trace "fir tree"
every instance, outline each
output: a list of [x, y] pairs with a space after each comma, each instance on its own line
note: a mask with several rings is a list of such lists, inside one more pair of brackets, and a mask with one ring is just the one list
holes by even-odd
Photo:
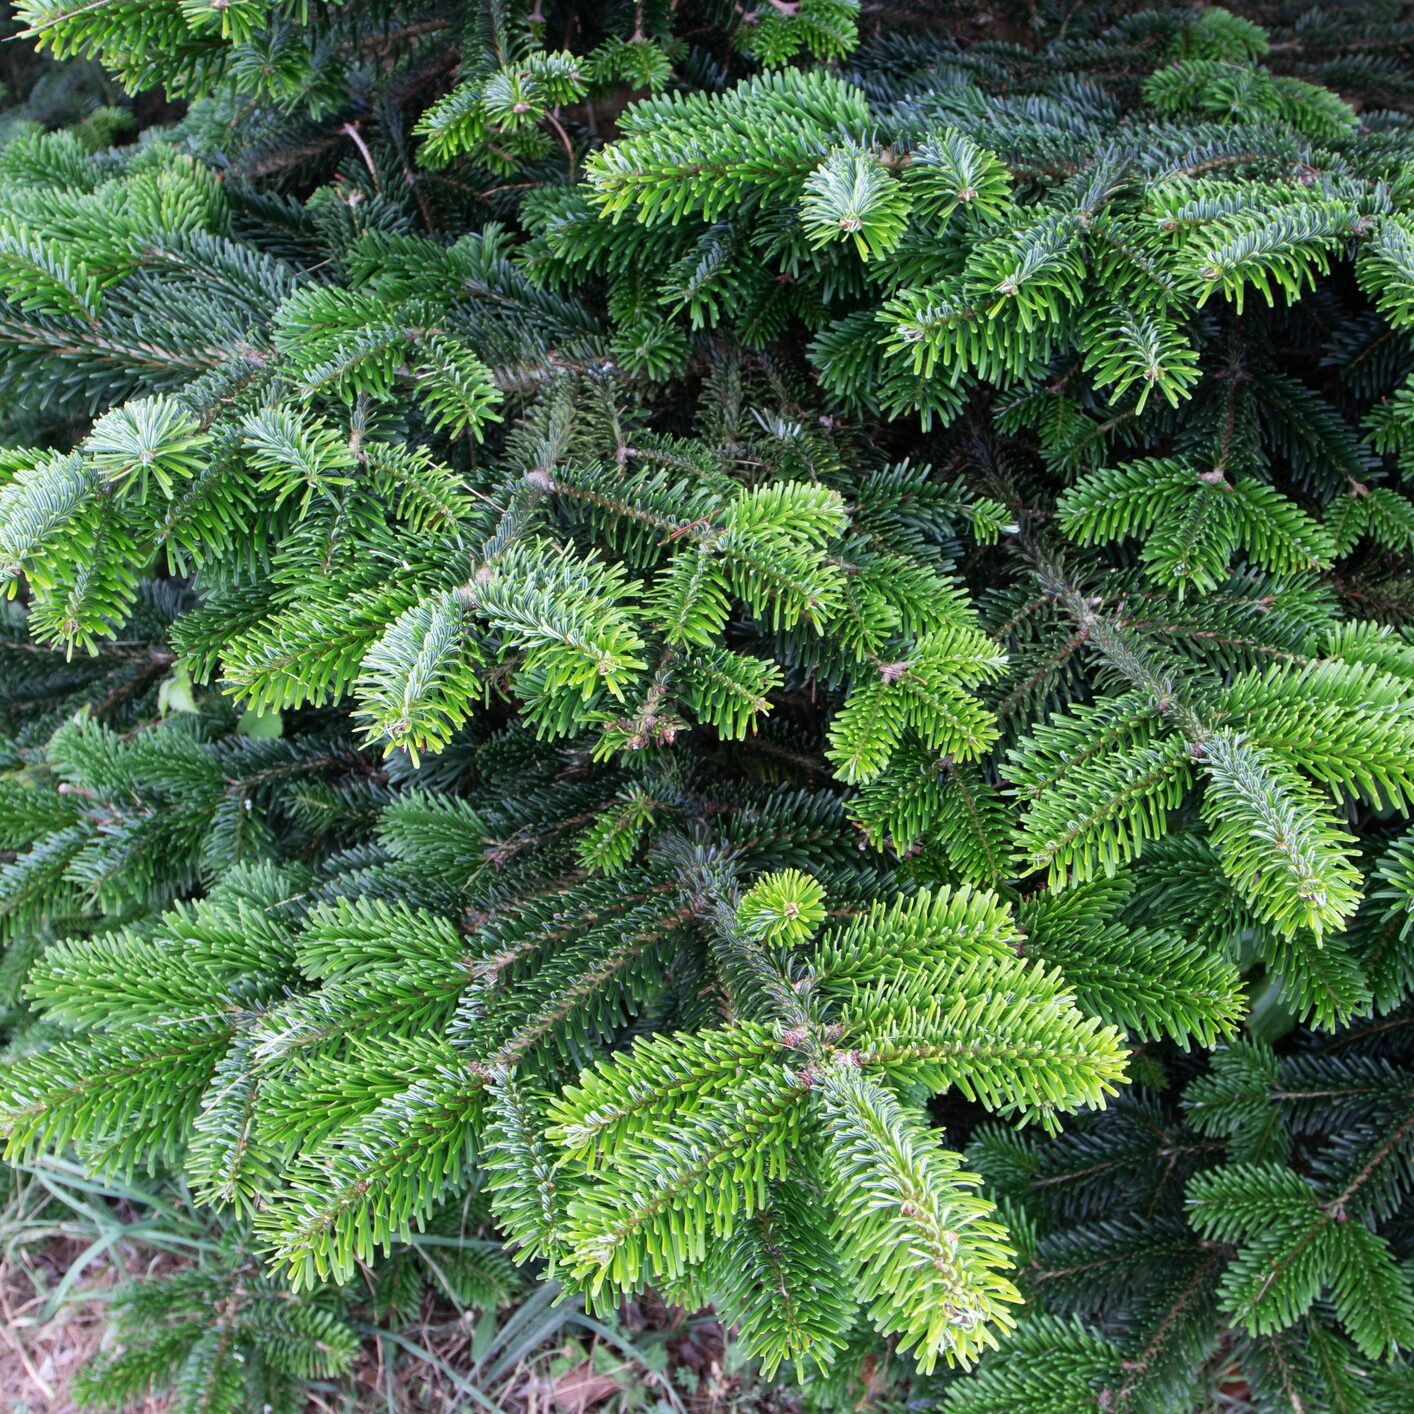
[[1079, 1126], [1043, 1147], [995, 1129], [977, 1137], [972, 1156], [1005, 1196], [1013, 1230], [1028, 1233], [1027, 1284], [1039, 1312], [977, 1378], [952, 1387], [942, 1407], [960, 1411], [1023, 1408], [1193, 1409], [1214, 1389], [1242, 1397], [1257, 1409], [1398, 1408], [1409, 1387], [1407, 1356], [1414, 1330], [1407, 1252], [1409, 1164], [1414, 1142], [1406, 1017], [1395, 1016], [1306, 1040], [1287, 1055], [1252, 1040], [1219, 1049], [1207, 1073], [1189, 1077], [1176, 1097], [1135, 1091], [1094, 1125]]
[[[18, 597], [1, 637], [0, 918], [13, 1040], [0, 1080], [10, 1157], [69, 1149], [95, 1173], [179, 1173], [263, 1275], [301, 1293], [279, 1373], [311, 1376], [337, 1367], [330, 1289], [481, 1192], [513, 1254], [601, 1312], [649, 1286], [682, 1306], [713, 1305], [767, 1372], [820, 1382], [871, 1328], [918, 1364], [981, 1369], [947, 1385], [948, 1408], [1187, 1410], [1216, 1377], [1257, 1408], [1397, 1407], [1409, 1334], [1407, 1057], [1358, 1038], [1401, 1026], [1414, 969], [1408, 910], [1414, 771], [1410, 460], [1414, 453], [1414, 82], [1392, 57], [1410, 32], [1373, 6], [1349, 23], [1093, 4], [1012, 39], [901, 13], [864, 38], [846, 0], [763, 6], [300, 5], [23, 3], [24, 33], [56, 56], [94, 56], [130, 91], [160, 83], [187, 111], [119, 146], [106, 126], [12, 125], [0, 150], [0, 384], [15, 407], [0, 458], [0, 574]], [[131, 1388], [179, 1364], [194, 1407], [240, 1407], [249, 1389], [179, 1320], [170, 1344], [133, 1357]]]

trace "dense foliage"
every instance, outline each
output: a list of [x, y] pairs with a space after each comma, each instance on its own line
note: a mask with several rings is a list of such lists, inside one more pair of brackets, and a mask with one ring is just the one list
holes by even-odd
[[148, 111], [113, 92], [78, 115], [40, 86], [0, 132], [0, 571], [13, 591], [0, 639], [1, 1120], [13, 1162], [69, 1151], [94, 1175], [167, 1174], [227, 1224], [213, 1267], [131, 1292], [119, 1351], [84, 1388], [112, 1402], [175, 1378], [186, 1408], [298, 1407], [302, 1381], [347, 1369], [357, 1345], [338, 1288], [370, 1270], [396, 1285], [410, 1235], [431, 1226], [463, 1260], [466, 1303], [493, 1306], [517, 1285], [484, 1234], [601, 1317], [636, 1292], [716, 1311], [769, 1378], [798, 1380], [819, 1407], [853, 1407], [852, 1372], [888, 1342], [949, 1411], [1405, 1409], [1414, 1261], [1414, 633], [1414, 353], [1414, 28], [1379, 3], [1296, 13], [1094, 4], [1014, 23], [834, 0], [763, 4], [308, 4], [291, 0], [25, 0], [17, 22], [43, 51], [99, 61]]

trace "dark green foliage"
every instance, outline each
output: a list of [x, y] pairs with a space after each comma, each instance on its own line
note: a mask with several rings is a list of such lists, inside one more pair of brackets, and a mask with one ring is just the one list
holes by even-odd
[[1408, 1283], [1408, 1209], [1414, 1141], [1414, 1080], [1408, 1067], [1407, 1022], [1398, 1014], [1383, 1022], [1317, 1038], [1286, 1056], [1253, 1041], [1218, 1049], [1206, 1074], [1194, 1076], [1171, 1099], [1141, 1091], [1105, 1116], [1041, 1147], [994, 1129], [975, 1139], [970, 1157], [994, 1182], [1029, 1243], [1026, 1288], [1042, 1311], [1030, 1340], [1049, 1341], [1067, 1377], [1060, 1403], [1044, 1403], [1056, 1369], [1036, 1367], [1019, 1341], [983, 1367], [982, 1379], [950, 1388], [945, 1409], [1048, 1408], [1146, 1410], [1193, 1409], [1211, 1389], [1244, 1385], [1255, 1409], [1332, 1408], [1397, 1409], [1410, 1375], [1402, 1361], [1380, 1374], [1379, 1362], [1404, 1355], [1414, 1334], [1414, 1305]]
[[302, 1382], [342, 1374], [350, 1367], [358, 1347], [358, 1334], [341, 1316], [338, 1294], [294, 1304], [262, 1271], [253, 1257], [230, 1240], [217, 1258], [197, 1269], [177, 1276], [136, 1281], [118, 1293], [112, 1333], [123, 1344], [120, 1353], [98, 1360], [81, 1374], [74, 1393], [86, 1406], [125, 1408], [152, 1390], [172, 1389], [176, 1408], [195, 1411], [252, 1409], [297, 1410], [302, 1406]]
[[[12, 1038], [0, 1089], [11, 1158], [67, 1149], [100, 1178], [144, 1168], [181, 1180], [227, 1222], [250, 1300], [199, 1331], [177, 1315], [92, 1385], [119, 1395], [172, 1373], [193, 1407], [242, 1407], [256, 1378], [332, 1376], [351, 1356], [336, 1290], [365, 1273], [391, 1311], [408, 1310], [401, 1266], [420, 1229], [448, 1238], [444, 1296], [489, 1307], [515, 1286], [509, 1262], [443, 1227], [469, 1194], [485, 1200], [511, 1254], [603, 1317], [629, 1296], [716, 1309], [769, 1379], [792, 1373], [819, 1407], [854, 1407], [866, 1363], [887, 1346], [958, 1410], [1396, 1408], [1411, 1332], [1408, 1057], [1413, 776], [1414, 157], [1407, 27], [1375, 4], [1344, 17], [1097, 3], [1008, 24], [819, 0], [729, 12], [719, 5], [40, 3], [18, 7], [30, 38], [183, 102], [127, 145], [115, 120], [13, 122], [0, 133], [0, 391], [0, 573], [16, 598], [0, 631], [0, 997]], [[132, 1319], [179, 1310], [167, 1289], [127, 1301]]]

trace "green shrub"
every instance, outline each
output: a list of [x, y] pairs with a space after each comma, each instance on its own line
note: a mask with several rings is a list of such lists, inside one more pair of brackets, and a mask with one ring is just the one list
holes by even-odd
[[867, 1324], [920, 1367], [981, 1368], [945, 1385], [955, 1410], [1192, 1409], [1215, 1389], [1254, 1408], [1396, 1408], [1414, 1328], [1408, 820], [1414, 800], [1414, 501], [1414, 149], [1405, 27], [1378, 7], [1273, 32], [1225, 11], [1087, 6], [1014, 34], [903, 13], [861, 26], [848, 0], [765, 6], [355, 5], [22, 3], [30, 38], [190, 104], [128, 145], [16, 123], [0, 153], [0, 386], [7, 396], [0, 571], [23, 595], [4, 625], [0, 910], [16, 1036], [0, 1085], [11, 1156], [70, 1149], [93, 1173], [182, 1172], [198, 1199], [249, 1225], [269, 1274], [301, 1292], [348, 1280], [470, 1192], [484, 1192], [513, 1252], [602, 1313], [649, 1287], [679, 1306], [713, 1305], [768, 1377], [837, 1378]]

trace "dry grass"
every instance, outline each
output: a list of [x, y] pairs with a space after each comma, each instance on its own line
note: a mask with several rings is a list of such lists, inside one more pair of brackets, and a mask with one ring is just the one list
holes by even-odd
[[[107, 1322], [104, 1298], [126, 1280], [180, 1264], [180, 1260], [119, 1240], [90, 1260], [91, 1234], [66, 1234], [61, 1223], [39, 1222], [22, 1226], [24, 1241], [11, 1241], [0, 1256], [0, 1409], [7, 1414], [79, 1414], [68, 1393], [75, 1375], [102, 1348]], [[394, 1407], [407, 1414], [431, 1414], [460, 1406], [454, 1377], [474, 1364], [477, 1320], [469, 1313], [457, 1317], [429, 1302], [421, 1320], [405, 1334], [434, 1359], [427, 1362], [383, 1341], [369, 1339], [355, 1368], [335, 1396], [310, 1395], [309, 1414], [351, 1414]], [[496, 1384], [494, 1405], [508, 1414], [587, 1414], [638, 1407], [630, 1392], [661, 1380], [626, 1360], [592, 1361], [595, 1344], [562, 1339], [546, 1343], [508, 1369]], [[135, 1414], [164, 1414], [168, 1401], [152, 1397], [133, 1407]], [[82, 1281], [74, 1282], [70, 1274], [83, 1262]], [[732, 1408], [712, 1402], [701, 1408]]]
[[[140, 1206], [130, 1198], [97, 1199], [76, 1168], [66, 1175], [61, 1167], [47, 1175], [11, 1169], [1, 1174], [0, 1233], [0, 1409], [9, 1414], [65, 1414], [78, 1410], [69, 1395], [76, 1374], [102, 1348], [108, 1324], [105, 1300], [122, 1282], [174, 1263], [171, 1255], [123, 1237], [123, 1229], [140, 1215]], [[163, 1414], [167, 1401], [154, 1399], [141, 1405], [141, 1414]], [[64, 1179], [80, 1180], [65, 1197]]]
[[[88, 1269], [82, 1296], [53, 1307], [51, 1298], [74, 1263], [80, 1260], [89, 1244], [72, 1237], [54, 1236], [32, 1246], [27, 1245], [0, 1258], [0, 1408], [18, 1414], [72, 1414], [77, 1410], [68, 1393], [75, 1375], [101, 1348], [107, 1323], [102, 1297], [135, 1271], [122, 1263], [135, 1260], [135, 1254], [112, 1250]], [[167, 1402], [154, 1398], [140, 1405], [141, 1414], [162, 1414]]]
[[[355, 1367], [336, 1386], [310, 1389], [307, 1414], [435, 1413], [471, 1407], [517, 1414], [801, 1414], [792, 1400], [734, 1367], [724, 1334], [708, 1312], [689, 1317], [648, 1296], [626, 1304], [611, 1328], [550, 1304], [551, 1291], [538, 1289], [501, 1312], [463, 1311], [447, 1303], [430, 1282], [418, 1314], [405, 1328], [370, 1327]], [[126, 1281], [186, 1267], [203, 1234], [178, 1209], [135, 1186], [93, 1184], [77, 1166], [52, 1159], [34, 1170], [0, 1172], [0, 1409], [5, 1414], [78, 1414], [70, 1394], [76, 1374], [102, 1349], [108, 1327], [107, 1299]], [[164, 1414], [168, 1401], [156, 1397], [130, 1407], [137, 1414]]]
[[[106, 1326], [105, 1295], [126, 1280], [180, 1260], [115, 1244], [85, 1268], [81, 1290], [56, 1305], [53, 1299], [74, 1263], [83, 1259], [89, 1244], [73, 1236], [53, 1235], [7, 1252], [0, 1260], [0, 1409], [7, 1414], [80, 1414], [68, 1394], [75, 1374], [102, 1348]], [[431, 1310], [408, 1335], [435, 1360], [429, 1363], [371, 1339], [356, 1366], [337, 1395], [310, 1394], [308, 1414], [354, 1414], [393, 1407], [405, 1414], [432, 1414], [464, 1406], [452, 1376], [473, 1364], [476, 1320], [468, 1315], [456, 1320]], [[494, 1392], [493, 1406], [508, 1414], [616, 1414], [650, 1407], [666, 1393], [663, 1377], [623, 1358], [595, 1359], [597, 1342], [561, 1338], [543, 1345], [507, 1371]], [[700, 1414], [800, 1414], [792, 1402], [732, 1378], [722, 1367], [724, 1350], [720, 1328], [710, 1321], [687, 1322], [669, 1338], [669, 1359], [679, 1391], [695, 1387], [694, 1394], [665, 1399], [660, 1406]], [[131, 1407], [135, 1414], [165, 1414], [167, 1400], [153, 1397]]]
[[[125, 1281], [164, 1266], [180, 1265], [179, 1259], [131, 1250], [120, 1241], [86, 1266], [80, 1290], [56, 1305], [53, 1299], [74, 1263], [83, 1259], [89, 1243], [72, 1236], [52, 1235], [9, 1251], [0, 1260], [0, 1409], [7, 1414], [80, 1414], [68, 1394], [75, 1374], [102, 1348], [106, 1326], [105, 1295]], [[475, 1317], [452, 1318], [431, 1309], [407, 1335], [434, 1359], [430, 1363], [372, 1339], [336, 1395], [311, 1394], [307, 1414], [367, 1414], [393, 1407], [405, 1414], [433, 1414], [464, 1406], [453, 1377], [474, 1363]], [[597, 1340], [562, 1339], [545, 1344], [514, 1365], [498, 1382], [491, 1403], [504, 1414], [621, 1414], [650, 1407], [667, 1392], [663, 1376], [624, 1358], [596, 1358]], [[714, 1322], [686, 1322], [668, 1338], [669, 1360], [678, 1390], [696, 1389], [690, 1395], [664, 1398], [661, 1406], [690, 1414], [800, 1414], [794, 1403], [747, 1383], [745, 1387], [723, 1370], [723, 1335]], [[166, 1414], [167, 1400], [152, 1397], [130, 1407], [134, 1414]], [[642, 1316], [630, 1308], [629, 1323]]]

